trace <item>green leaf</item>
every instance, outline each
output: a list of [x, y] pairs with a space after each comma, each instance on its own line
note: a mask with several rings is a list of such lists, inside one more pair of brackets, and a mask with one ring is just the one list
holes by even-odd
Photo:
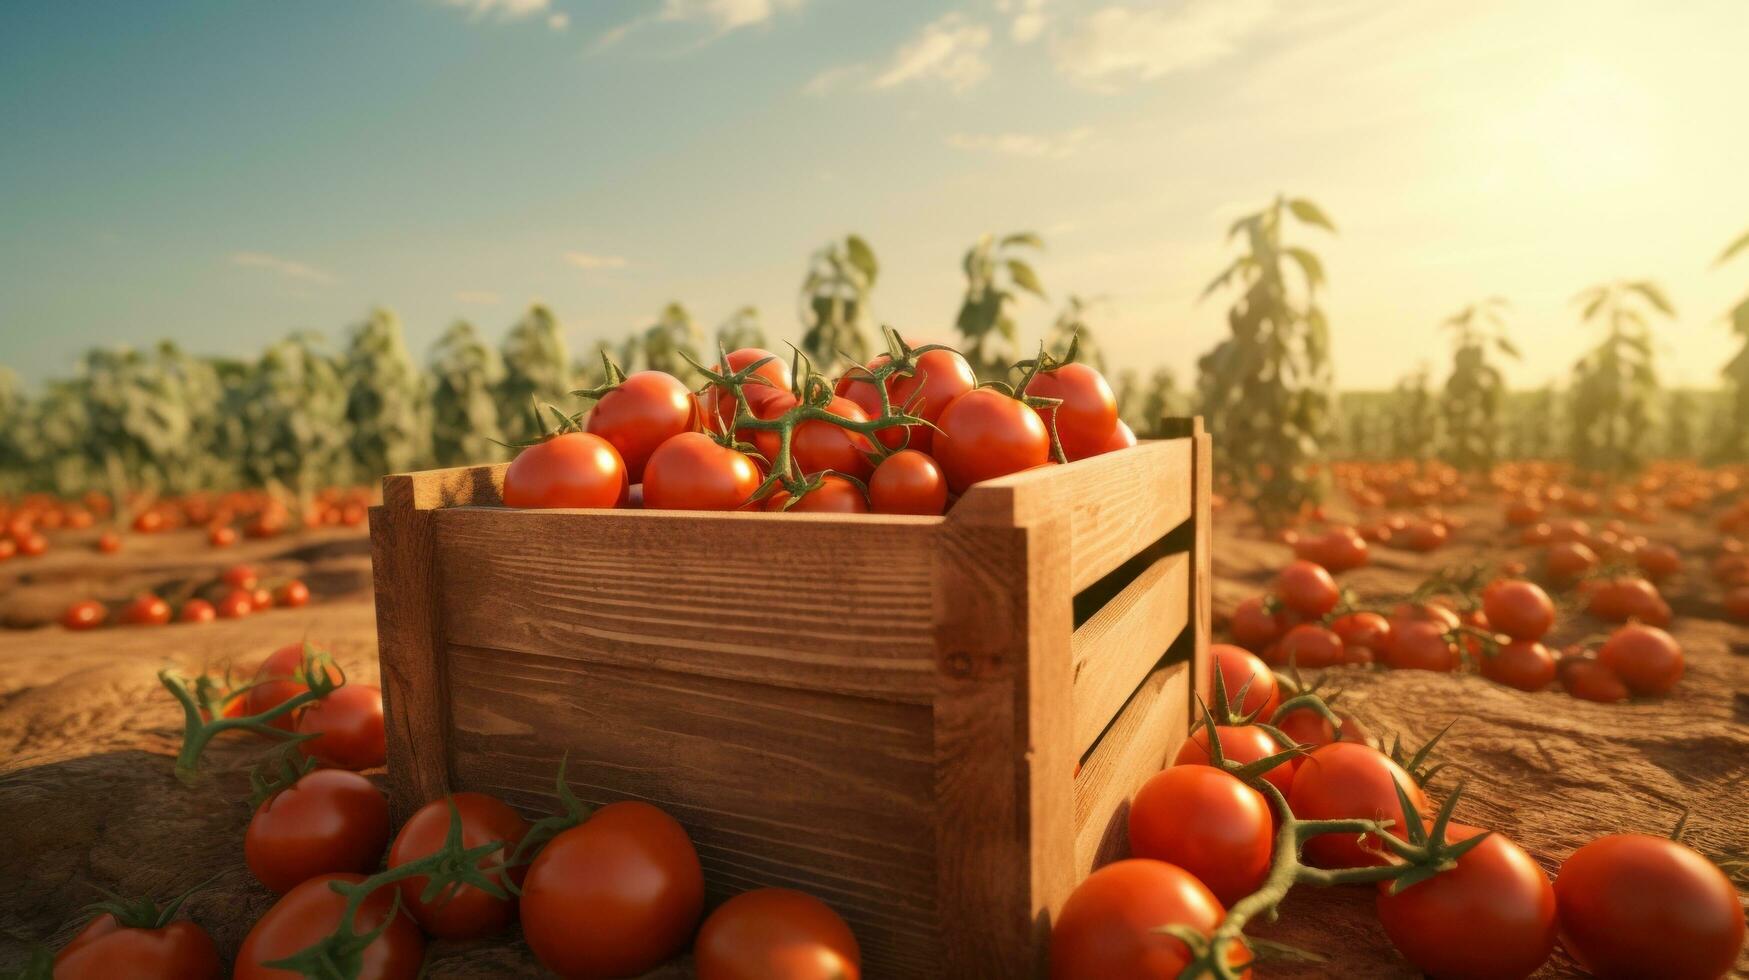
[[1008, 235], [1003, 238], [1000, 243], [1002, 247], [1015, 247], [1024, 246], [1041, 249], [1045, 246], [1042, 239], [1037, 233], [1028, 231]]
[[849, 262], [862, 273], [867, 284], [872, 286], [878, 277], [879, 265], [874, 252], [864, 239], [854, 233], [846, 237], [846, 245]]
[[1749, 231], [1746, 231], [1743, 235], [1733, 242], [1724, 250], [1716, 261], [1716, 264], [1722, 264], [1728, 261], [1744, 250], [1749, 248]]
[[1630, 284], [1629, 288], [1642, 295], [1656, 308], [1667, 316], [1674, 317], [1676, 313], [1675, 308], [1659, 287], [1653, 281], [1645, 280]]
[[1006, 264], [1011, 278], [1016, 286], [1041, 298], [1046, 298], [1046, 293], [1035, 271], [1026, 262], [1016, 259], [1009, 259]]
[[1311, 288], [1315, 289], [1323, 285], [1325, 278], [1324, 271], [1320, 260], [1312, 253], [1304, 248], [1296, 247], [1289, 247], [1284, 251], [1299, 265], [1306, 277]]
[[1307, 224], [1324, 228], [1333, 233], [1337, 232], [1335, 226], [1324, 212], [1314, 203], [1308, 199], [1296, 198], [1288, 201], [1287, 206], [1296, 219]]
[[1497, 337], [1496, 344], [1499, 350], [1508, 356], [1516, 360], [1522, 358], [1520, 350], [1508, 339], [1504, 337]]

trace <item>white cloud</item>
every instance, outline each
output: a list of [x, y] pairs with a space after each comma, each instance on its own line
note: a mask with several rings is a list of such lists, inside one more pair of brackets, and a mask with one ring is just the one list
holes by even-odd
[[454, 294], [455, 301], [466, 304], [477, 304], [486, 305], [495, 304], [501, 301], [500, 295], [494, 292], [478, 290], [461, 290]]
[[622, 269], [629, 266], [629, 261], [622, 257], [611, 255], [601, 255], [577, 251], [569, 251], [563, 254], [564, 260], [577, 268], [590, 271], [601, 270]]
[[570, 18], [568, 14], [562, 11], [552, 13], [547, 19], [547, 23], [548, 27], [555, 31], [564, 31], [568, 29], [570, 24]]
[[1093, 134], [1091, 129], [1083, 127], [1058, 133], [1033, 134], [1023, 133], [976, 134], [955, 133], [946, 137], [948, 145], [967, 151], [986, 151], [1008, 155], [1060, 159], [1071, 155], [1083, 147]]
[[805, 0], [665, 0], [659, 18], [666, 21], [705, 22], [712, 24], [718, 32], [722, 33], [764, 22], [782, 11], [793, 10], [802, 6]]
[[333, 274], [301, 262], [264, 253], [243, 251], [233, 253], [228, 257], [231, 264], [237, 267], [269, 271], [292, 280], [317, 284], [329, 284], [339, 281]]
[[1014, 43], [1022, 45], [1029, 44], [1041, 35], [1049, 17], [1042, 11], [1046, 0], [997, 0], [996, 8], [999, 13], [1010, 16], [1010, 37]]
[[446, 5], [466, 9], [475, 18], [491, 17], [500, 20], [511, 21], [524, 19], [547, 11], [551, 5], [551, 0], [442, 0]]
[[1077, 83], [1097, 90], [1112, 91], [1127, 83], [1153, 80], [1174, 72], [1192, 70], [1210, 65], [1234, 53], [1240, 44], [1262, 27], [1273, 12], [1274, 0], [1191, 0], [1172, 10], [1108, 6], [1090, 15], [1052, 45], [1057, 70]]
[[890, 64], [871, 81], [872, 88], [886, 89], [917, 80], [936, 79], [944, 81], [956, 91], [964, 91], [976, 85], [988, 75], [990, 69], [982, 54], [992, 38], [988, 27], [968, 20], [960, 13], [950, 13], [925, 27], [917, 36], [900, 47], [895, 53]]
[[824, 70], [809, 80], [802, 88], [804, 94], [815, 97], [824, 97], [854, 79], [866, 73], [867, 69], [862, 65], [849, 65]]

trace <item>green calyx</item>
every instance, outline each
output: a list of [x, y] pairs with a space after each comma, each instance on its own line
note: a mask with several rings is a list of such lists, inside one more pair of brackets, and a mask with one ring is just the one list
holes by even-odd
[[[213, 738], [226, 731], [243, 730], [281, 739], [296, 738], [294, 734], [270, 723], [328, 695], [346, 683], [344, 673], [330, 655], [305, 642], [300, 669], [295, 678], [307, 685], [308, 689], [261, 713], [233, 718], [224, 717], [225, 709], [254, 684], [235, 691], [220, 693], [214, 683], [200, 683], [205, 677], [194, 680], [192, 693], [188, 683], [166, 670], [157, 672], [160, 682], [182, 706], [184, 711], [183, 744], [176, 761], [175, 772], [185, 782], [192, 780], [198, 770], [200, 757]], [[330, 668], [338, 677], [330, 677]]]

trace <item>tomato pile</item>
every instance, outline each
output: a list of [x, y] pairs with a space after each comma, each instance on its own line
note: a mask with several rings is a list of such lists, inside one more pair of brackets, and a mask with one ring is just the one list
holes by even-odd
[[571, 417], [553, 408], [556, 431], [521, 450], [505, 472], [503, 501], [511, 507], [741, 510], [939, 515], [974, 483], [1135, 446], [1136, 436], [1118, 416], [1114, 392], [1098, 370], [1077, 361], [1074, 341], [1061, 358], [1044, 353], [1013, 366], [1015, 381], [980, 382], [961, 353], [941, 345], [912, 346], [888, 329], [889, 351], [833, 380], [821, 377], [800, 355], [789, 365], [767, 350], [748, 348], [727, 352], [714, 368], [699, 367], [709, 380], [698, 392], [661, 370], [626, 374], [604, 355], [605, 385], [576, 393], [596, 401], [592, 409]]
[[311, 602], [311, 591], [301, 579], [291, 577], [265, 582], [251, 565], [238, 564], [226, 568], [218, 577], [204, 581], [184, 583], [168, 598], [153, 592], [142, 592], [123, 605], [107, 604], [94, 599], [79, 600], [69, 605], [59, 620], [68, 630], [87, 630], [113, 623], [128, 626], [153, 626], [208, 623], [218, 619], [236, 619], [274, 608], [301, 608]]

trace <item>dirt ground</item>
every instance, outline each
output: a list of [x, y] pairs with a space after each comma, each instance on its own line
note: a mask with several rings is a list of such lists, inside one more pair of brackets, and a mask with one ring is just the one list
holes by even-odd
[[[367, 541], [357, 529], [324, 531], [214, 551], [196, 531], [129, 538], [121, 555], [99, 557], [88, 544], [95, 535], [58, 534], [48, 556], [0, 563], [0, 624], [0, 678], [0, 973], [17, 969], [39, 943], [58, 949], [83, 920], [81, 907], [102, 899], [98, 886], [124, 894], [166, 897], [213, 877], [185, 906], [230, 957], [273, 897], [248, 874], [240, 845], [249, 814], [246, 771], [263, 747], [253, 738], [222, 739], [209, 750], [201, 786], [190, 790], [171, 777], [180, 713], [154, 677], [166, 665], [187, 672], [233, 663], [246, 668], [276, 647], [305, 637], [330, 645], [355, 681], [377, 680]], [[1710, 550], [1713, 535], [1692, 524], [1636, 529], [1684, 549], [1690, 573], [1667, 590], [1678, 615], [1674, 630], [1688, 654], [1688, 673], [1673, 697], [1654, 702], [1599, 706], [1555, 692], [1524, 694], [1469, 676], [1341, 671], [1342, 706], [1378, 732], [1398, 732], [1416, 743], [1458, 719], [1444, 745], [1469, 785], [1458, 818], [1508, 833], [1551, 871], [1578, 845], [1601, 834], [1625, 830], [1664, 831], [1689, 807], [1689, 843], [1717, 858], [1749, 849], [1749, 629], [1726, 623], [1697, 556]], [[316, 594], [312, 606], [205, 625], [69, 633], [50, 623], [71, 600], [89, 597], [119, 600], [142, 588], [192, 588], [237, 560], [255, 564], [267, 579], [300, 575]], [[1261, 934], [1328, 956], [1320, 966], [1271, 965], [1267, 976], [1411, 977], [1376, 923], [1368, 889], [1299, 889]], [[1503, 556], [1497, 515], [1477, 509], [1454, 545], [1430, 557], [1376, 548], [1372, 565], [1344, 578], [1364, 595], [1406, 591], [1437, 566]], [[1217, 615], [1264, 588], [1288, 549], [1235, 535], [1219, 524], [1216, 537]], [[433, 945], [428, 972], [437, 977], [540, 975], [521, 941]], [[1566, 613], [1554, 639], [1564, 643], [1600, 632], [1600, 624]], [[1582, 976], [1559, 952], [1539, 977]], [[689, 975], [683, 962], [659, 973], [663, 978]], [[1435, 796], [1454, 781], [1442, 775]]]

